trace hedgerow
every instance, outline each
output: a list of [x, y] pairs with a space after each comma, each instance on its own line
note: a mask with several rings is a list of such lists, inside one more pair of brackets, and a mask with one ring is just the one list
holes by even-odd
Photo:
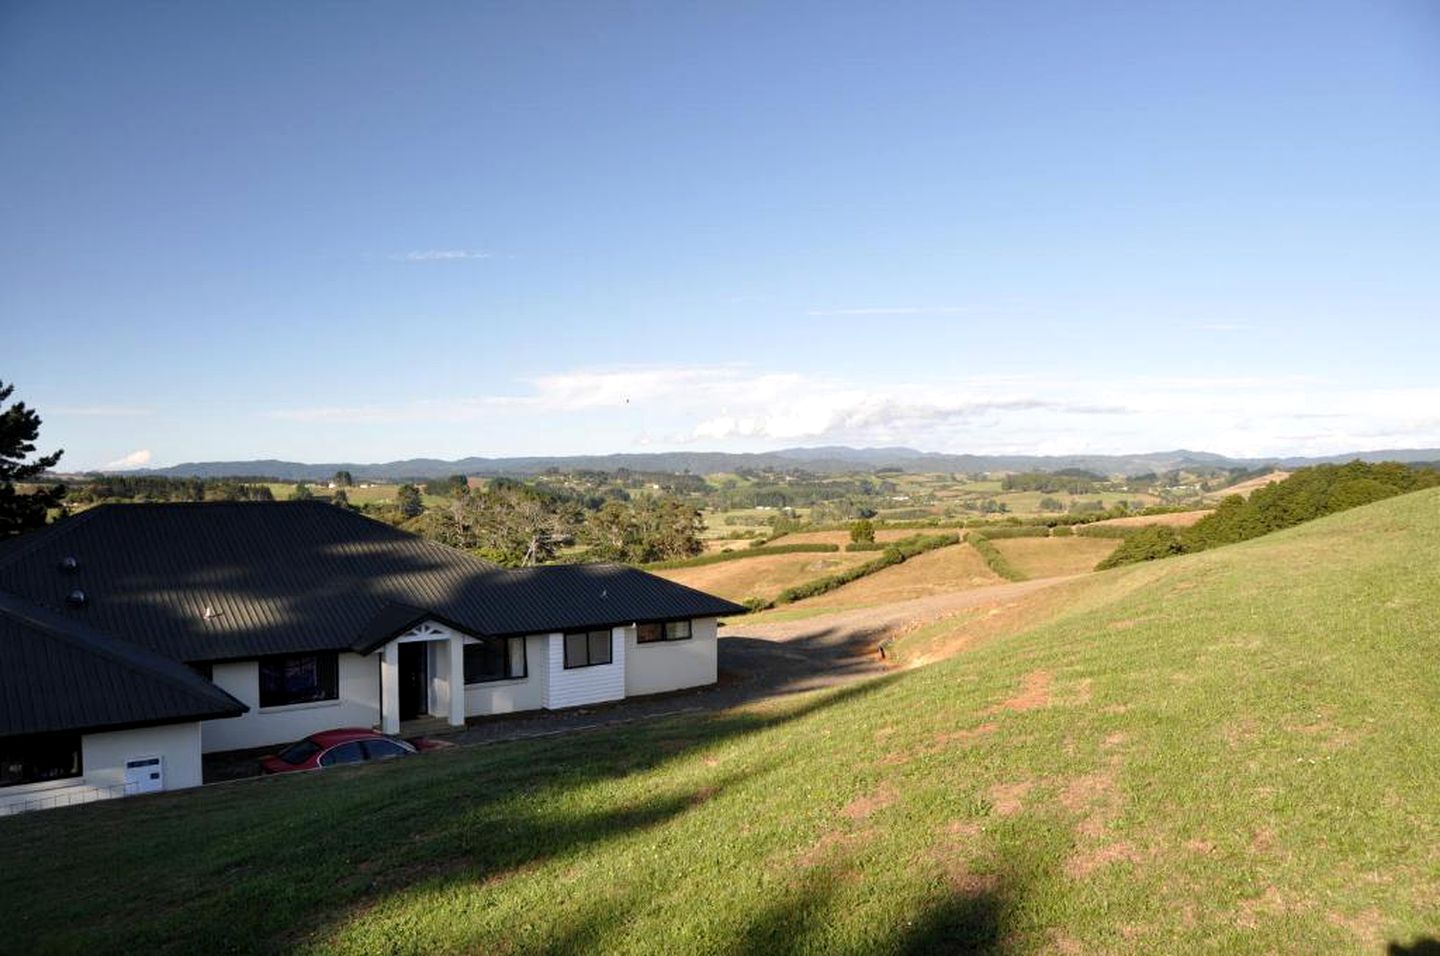
[[753, 547], [738, 551], [730, 551], [651, 563], [640, 566], [647, 570], [663, 570], [701, 566], [741, 559], [791, 553], [834, 553], [840, 550], [839, 545], [828, 543], [796, 543], [796, 544]]
[[964, 539], [977, 551], [990, 569], [999, 576], [1010, 581], [1025, 581], [1028, 577], [1010, 564], [1007, 560], [982, 532], [968, 532]]
[[864, 563], [784, 590], [776, 597], [771, 606], [791, 603], [831, 591], [851, 582], [929, 551], [959, 543], [961, 537], [957, 534], [919, 535], [886, 544], [882, 555]]

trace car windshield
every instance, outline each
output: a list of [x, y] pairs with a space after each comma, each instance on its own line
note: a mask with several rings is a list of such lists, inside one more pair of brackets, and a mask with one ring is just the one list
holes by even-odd
[[298, 765], [304, 763], [316, 754], [321, 748], [309, 739], [296, 742], [279, 753], [279, 759], [292, 765]]

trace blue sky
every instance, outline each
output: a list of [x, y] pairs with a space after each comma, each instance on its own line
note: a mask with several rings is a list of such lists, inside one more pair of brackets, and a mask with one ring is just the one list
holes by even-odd
[[1440, 8], [1429, 2], [1293, 3], [255, 3], [0, 3], [0, 375], [45, 416], [44, 447], [64, 446], [69, 468], [255, 457], [372, 461], [408, 457], [895, 444], [945, 451], [1122, 452], [1186, 446], [1246, 456], [1440, 445]]

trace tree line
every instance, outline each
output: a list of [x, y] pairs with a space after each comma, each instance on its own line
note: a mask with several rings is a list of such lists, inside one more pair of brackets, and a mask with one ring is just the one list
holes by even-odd
[[1432, 465], [1410, 465], [1393, 462], [1368, 463], [1358, 460], [1342, 465], [1321, 465], [1297, 470], [1283, 481], [1273, 482], [1253, 492], [1248, 498], [1236, 494], [1226, 497], [1212, 513], [1186, 529], [1152, 525], [1125, 539], [1115, 552], [1097, 566], [1097, 570], [1203, 550], [1250, 539], [1318, 518], [1404, 493], [1440, 486], [1440, 470]]

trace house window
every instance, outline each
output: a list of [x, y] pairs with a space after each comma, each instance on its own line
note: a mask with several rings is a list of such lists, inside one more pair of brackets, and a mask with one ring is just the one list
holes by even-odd
[[612, 663], [612, 633], [609, 629], [586, 632], [564, 634], [564, 667], [568, 669], [607, 664]]
[[525, 638], [520, 637], [507, 638], [489, 638], [464, 645], [464, 683], [471, 684], [527, 677]]
[[656, 643], [664, 641], [688, 640], [692, 636], [690, 620], [637, 624], [637, 643]]
[[58, 733], [36, 735], [0, 740], [0, 787], [4, 787], [76, 777], [82, 775], [81, 742], [79, 734]]
[[338, 660], [335, 652], [323, 652], [313, 654], [266, 657], [259, 660], [260, 706], [265, 708], [338, 699]]

